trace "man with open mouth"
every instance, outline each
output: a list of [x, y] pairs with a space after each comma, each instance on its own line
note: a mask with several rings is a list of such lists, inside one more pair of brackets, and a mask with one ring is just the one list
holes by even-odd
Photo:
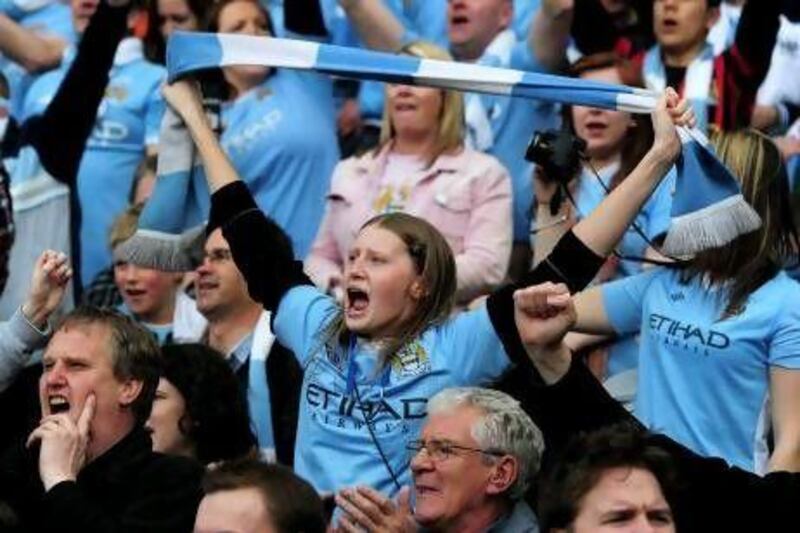
[[150, 531], [190, 531], [201, 495], [200, 482], [202, 467], [192, 460], [153, 453], [149, 435], [144, 428], [152, 403], [161, 369], [159, 348], [150, 334], [130, 319], [116, 312], [90, 308], [80, 308], [70, 313], [55, 332], [43, 355], [43, 371], [39, 385], [42, 419], [26, 440], [3, 454], [0, 460], [0, 500], [8, 503], [25, 531], [118, 531], [144, 528]]

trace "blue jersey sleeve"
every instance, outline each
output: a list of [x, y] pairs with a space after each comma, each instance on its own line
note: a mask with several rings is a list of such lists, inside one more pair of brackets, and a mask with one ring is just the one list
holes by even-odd
[[441, 327], [443, 335], [441, 349], [446, 359], [446, 365], [455, 377], [456, 381], [464, 385], [481, 385], [498, 379], [511, 364], [501, 342], [492, 325], [486, 306], [482, 305], [477, 309], [459, 314], [456, 318]]
[[339, 308], [333, 298], [322, 293], [314, 287], [309, 285], [302, 285], [290, 289], [281, 300], [274, 318], [273, 327], [275, 336], [282, 345], [293, 352], [302, 366], [306, 364], [315, 351], [321, 347], [322, 343], [321, 334], [324, 328], [335, 315]]
[[796, 370], [800, 369], [800, 286], [796, 282], [787, 280], [787, 283], [792, 283], [791, 290], [786, 291], [784, 304], [779, 307], [780, 311], [777, 317], [775, 330], [771, 339], [768, 356], [770, 365], [788, 369]]
[[601, 292], [604, 309], [614, 330], [619, 334], [634, 333], [640, 329], [644, 301], [649, 287], [655, 277], [663, 273], [661, 269], [654, 269], [602, 285]]

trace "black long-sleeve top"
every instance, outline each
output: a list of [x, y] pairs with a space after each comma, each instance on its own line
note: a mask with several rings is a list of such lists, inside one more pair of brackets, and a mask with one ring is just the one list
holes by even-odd
[[0, 501], [6, 501], [17, 514], [23, 530], [32, 532], [69, 531], [88, 533], [162, 532], [167, 533], [191, 532], [197, 508], [202, 497], [201, 482], [204, 470], [200, 464], [187, 458], [163, 455], [152, 451], [151, 439], [142, 427], [137, 427], [105, 453], [84, 467], [79, 473], [76, 481], [64, 481], [54, 486], [45, 494], [39, 477], [37, 463], [38, 454], [24, 448], [21, 441], [18, 446], [8, 449], [0, 460]]
[[42, 114], [31, 117], [20, 125], [11, 120], [0, 150], [3, 158], [15, 157], [24, 146], [32, 146], [36, 151], [43, 168], [54, 178], [70, 187], [72, 208], [71, 222], [73, 267], [76, 271], [74, 282], [76, 294], [80, 293], [80, 276], [77, 270], [80, 264], [79, 248], [76, 241], [81, 221], [76, 186], [79, 166], [109, 79], [109, 74], [118, 44], [127, 33], [127, 21], [129, 6], [111, 7], [105, 2], [100, 2], [86, 29], [78, 47], [76, 57], [68, 70], [53, 99]]
[[[663, 435], [654, 434], [647, 437], [671, 455], [682, 488], [671, 503], [678, 531], [685, 533], [719, 531], [761, 531], [766, 532], [797, 531], [797, 506], [800, 502], [800, 474], [784, 472], [770, 473], [763, 477], [731, 466], [721, 459], [702, 457]], [[543, 432], [547, 446], [560, 448], [575, 434], [622, 422], [643, 428], [633, 416], [611, 397], [583, 364], [574, 360], [568, 373], [554, 385], [547, 387], [528, 387], [529, 395], [523, 399], [523, 405]]]
[[[283, 296], [294, 286], [313, 284], [303, 271], [302, 262], [295, 260], [290, 242], [283, 230], [260, 211], [246, 185], [239, 180], [222, 188], [212, 195], [208, 232], [220, 227], [229, 244], [234, 261], [246, 280], [250, 296], [269, 310], [276, 311]], [[548, 281], [566, 283], [572, 292], [582, 289], [594, 277], [603, 260], [585, 246], [573, 233], [569, 232], [563, 237], [549, 257], [516, 284], [501, 288], [490, 295], [487, 301], [487, 308], [491, 321], [511, 360], [515, 362], [527, 361], [527, 357], [521, 343], [514, 320], [513, 292], [518, 288]]]

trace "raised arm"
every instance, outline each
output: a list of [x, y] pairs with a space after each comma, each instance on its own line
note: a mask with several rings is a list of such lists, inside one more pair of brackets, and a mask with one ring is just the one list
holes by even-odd
[[355, 28], [360, 38], [368, 48], [385, 51], [398, 51], [403, 44], [402, 39], [405, 33], [405, 29], [402, 24], [382, 0], [339, 0], [339, 3], [346, 13], [348, 18]]
[[45, 250], [36, 261], [27, 298], [21, 307], [8, 321], [0, 323], [0, 391], [5, 390], [27, 364], [32, 351], [42, 346], [48, 335], [48, 319], [62, 301], [67, 285], [72, 273], [68, 258], [62, 253]]
[[[576, 433], [595, 430], [610, 424], [624, 422], [645, 431], [641, 424], [611, 397], [580, 361], [575, 360], [559, 341], [574, 319], [574, 310], [570, 310], [569, 297], [563, 287], [549, 286], [532, 287], [517, 295], [518, 322], [521, 336], [536, 368], [546, 386], [528, 385], [523, 395], [517, 397], [542, 431], [547, 445], [557, 452]], [[800, 493], [800, 474], [772, 473], [764, 477], [729, 466], [722, 459], [702, 457], [663, 435], [651, 435], [651, 442], [669, 453], [679, 474], [682, 487], [681, 496], [674, 501], [673, 511], [678, 525], [692, 531], [733, 530], [785, 530], [795, 512], [792, 504]], [[730, 513], [731, 505], [748, 505], [754, 513]]]
[[0, 14], [0, 53], [20, 65], [29, 73], [39, 72], [57, 67], [60, 63], [66, 46], [65, 42], [59, 38], [43, 36], [23, 27], [4, 14]]
[[655, 138], [652, 146], [632, 172], [612, 191], [590, 215], [580, 221], [573, 229], [576, 236], [598, 255], [606, 256], [612, 251], [646, 201], [673, 165], [681, 150], [681, 145], [676, 132], [675, 126], [695, 126], [695, 118], [687, 100], [680, 100], [676, 92], [668, 88], [660, 100], [652, 116]]
[[655, 137], [653, 145], [630, 175], [605, 198], [597, 208], [562, 237], [551, 254], [516, 284], [505, 287], [492, 294], [487, 301], [487, 307], [495, 330], [502, 340], [508, 356], [517, 361], [526, 359], [514, 321], [513, 293], [517, 289], [546, 282], [562, 283], [572, 294], [583, 290], [594, 277], [606, 257], [620, 239], [644, 203], [666, 174], [680, 153], [680, 143], [675, 129], [676, 125], [694, 126], [695, 118], [686, 100], [680, 100], [676, 92], [669, 88], [659, 101], [656, 109], [652, 115]]
[[164, 87], [163, 94], [167, 102], [183, 120], [193, 140], [204, 165], [207, 182], [212, 195], [211, 206], [207, 231], [211, 232], [218, 227], [222, 228], [223, 234], [230, 245], [234, 261], [246, 280], [250, 296], [271, 311], [275, 311], [286, 292], [296, 285], [312, 285], [311, 280], [303, 273], [302, 262], [295, 260], [290, 239], [280, 227], [260, 211], [246, 185], [240, 179], [238, 174], [220, 145], [204, 112], [198, 88], [194, 82], [183, 80]]
[[43, 114], [33, 117], [22, 125], [21, 139], [23, 144], [29, 144], [34, 147], [45, 170], [58, 180], [68, 184], [74, 184], [87, 140], [94, 126], [98, 108], [104, 95], [117, 46], [126, 33], [129, 0], [103, 0], [91, 20], [81, 40], [76, 57], [54, 97]]
[[548, 69], [554, 71], [562, 67], [567, 62], [566, 53], [570, 38], [570, 32], [574, 14], [575, 0], [542, 0], [531, 25], [528, 36], [528, 44], [532, 52], [539, 62]]

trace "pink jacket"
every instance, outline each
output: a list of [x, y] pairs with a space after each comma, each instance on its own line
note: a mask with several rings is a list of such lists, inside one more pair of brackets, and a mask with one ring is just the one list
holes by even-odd
[[[494, 157], [465, 148], [458, 155], [441, 155], [430, 168], [420, 171], [412, 182], [413, 186], [405, 211], [429, 221], [442, 233], [454, 252], [457, 270], [457, 302], [465, 303], [489, 291], [503, 280], [507, 270], [512, 246], [512, 210], [511, 183], [507, 171]], [[305, 264], [305, 270], [316, 284], [324, 290], [328, 290], [331, 279], [341, 277], [344, 261], [360, 227], [375, 214], [372, 205], [378, 192], [389, 149], [387, 146], [375, 157], [370, 153], [358, 158], [350, 158], [339, 163], [334, 171], [323, 220]]]

